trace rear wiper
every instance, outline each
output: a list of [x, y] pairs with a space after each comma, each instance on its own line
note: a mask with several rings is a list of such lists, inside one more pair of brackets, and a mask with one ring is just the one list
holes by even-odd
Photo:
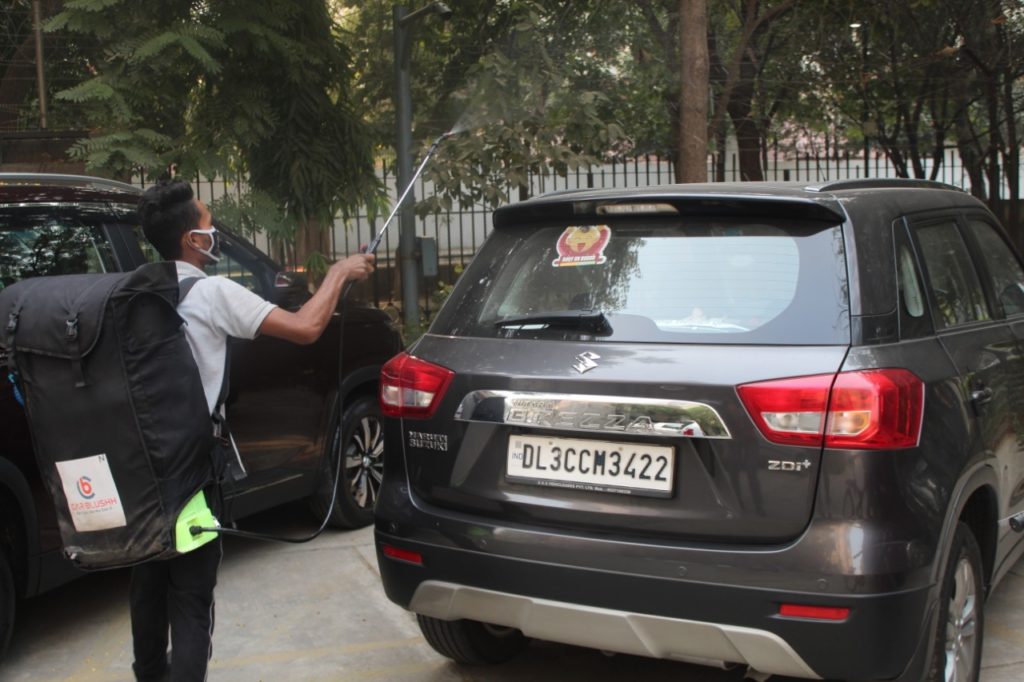
[[587, 310], [564, 310], [533, 313], [503, 318], [495, 322], [494, 326], [499, 328], [534, 325], [546, 325], [552, 327], [564, 327], [581, 329], [604, 334], [612, 333], [612, 329], [606, 317], [601, 311]]

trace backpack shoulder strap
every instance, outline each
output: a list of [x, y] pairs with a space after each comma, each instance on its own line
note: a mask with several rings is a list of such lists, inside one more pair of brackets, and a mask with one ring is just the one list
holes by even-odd
[[183, 279], [178, 282], [179, 294], [178, 305], [182, 302], [197, 282], [204, 278], [197, 276], [189, 277]]
[[[221, 408], [226, 400], [229, 390], [230, 354], [230, 344], [229, 342], [225, 356], [225, 365], [221, 387], [214, 408], [214, 418], [223, 421], [220, 417]], [[205, 278], [197, 276], [184, 278], [179, 281], [179, 306], [197, 282]]]

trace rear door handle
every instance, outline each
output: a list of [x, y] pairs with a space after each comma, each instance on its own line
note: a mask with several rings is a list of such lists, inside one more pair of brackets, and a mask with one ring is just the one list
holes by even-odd
[[988, 387], [983, 387], [985, 388], [976, 389], [971, 392], [971, 401], [979, 405], [987, 403], [991, 401], [993, 397], [993, 393], [992, 389]]

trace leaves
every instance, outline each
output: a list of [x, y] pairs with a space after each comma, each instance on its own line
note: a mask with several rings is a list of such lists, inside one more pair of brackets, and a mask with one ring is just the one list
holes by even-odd
[[[270, 220], [274, 233], [294, 232], [299, 221], [329, 221], [337, 211], [346, 212], [378, 196], [380, 188], [373, 171], [373, 153], [359, 113], [350, 104], [351, 74], [347, 69], [349, 54], [338, 39], [324, 0], [163, 0], [159, 3], [138, 3], [125, 0], [68, 0], [61, 12], [47, 23], [47, 30], [83, 35], [83, 43], [93, 39], [97, 48], [83, 66], [93, 74], [57, 94], [59, 100], [77, 106], [77, 120], [86, 121], [95, 134], [75, 146], [72, 153], [97, 171], [124, 175], [140, 169], [153, 176], [172, 166], [185, 176], [201, 171], [248, 178], [254, 192], [244, 205], [248, 211], [267, 210], [271, 201], [282, 218]], [[241, 205], [233, 208], [240, 219], [251, 219]]]

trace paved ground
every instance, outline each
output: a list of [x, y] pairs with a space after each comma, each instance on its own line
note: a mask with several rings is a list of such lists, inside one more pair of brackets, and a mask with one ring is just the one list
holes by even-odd
[[[501, 667], [460, 668], [436, 654], [422, 641], [412, 616], [387, 601], [380, 587], [370, 530], [347, 533], [329, 533], [306, 545], [283, 545], [228, 539], [218, 592], [216, 634], [210, 681], [215, 682], [299, 681], [504, 682], [528, 679], [532, 682], [620, 682], [640, 679], [646, 682], [729, 682], [743, 680], [742, 671], [725, 671], [627, 656], [607, 657], [596, 651], [548, 643], [532, 643], [525, 656]], [[127, 572], [119, 571], [95, 574], [24, 604], [6, 663], [0, 665], [0, 678], [6, 682], [62, 680], [109, 682], [131, 680], [130, 634], [127, 607]], [[1024, 561], [989, 600], [982, 682], [1019, 682], [1024, 679]], [[309, 518], [300, 504], [249, 520], [244, 526], [252, 530], [272, 528], [298, 534], [306, 530]]]

